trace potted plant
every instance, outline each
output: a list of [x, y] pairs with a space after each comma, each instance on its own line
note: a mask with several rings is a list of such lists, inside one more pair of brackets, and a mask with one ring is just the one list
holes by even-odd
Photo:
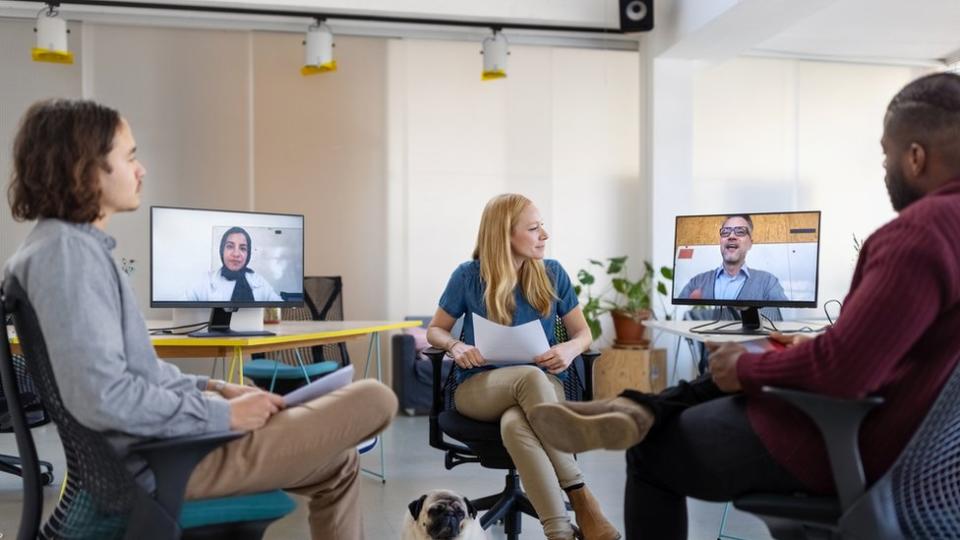
[[644, 260], [644, 273], [636, 280], [631, 280], [628, 275], [627, 256], [607, 258], [606, 262], [590, 259], [590, 264], [605, 269], [607, 275], [612, 276], [610, 288], [594, 297], [591, 287], [596, 281], [595, 276], [586, 269], [579, 270], [577, 276], [579, 283], [575, 288], [577, 296], [586, 291], [586, 303], [582, 308], [594, 340], [600, 336], [601, 332], [599, 317], [606, 313], [610, 313], [613, 319], [617, 344], [646, 346], [650, 343], [646, 338], [642, 322], [655, 317], [653, 311], [654, 286], [660, 297], [661, 306], [666, 310], [662, 299], [668, 295], [666, 281], [672, 281], [673, 275], [672, 268], [662, 266], [659, 271], [660, 279], [655, 279], [655, 269], [650, 262]]

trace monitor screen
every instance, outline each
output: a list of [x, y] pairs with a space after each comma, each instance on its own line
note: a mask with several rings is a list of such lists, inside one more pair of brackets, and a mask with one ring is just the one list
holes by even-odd
[[151, 207], [151, 307], [218, 307], [222, 308], [292, 306], [302, 305], [304, 266], [304, 216], [298, 215], [161, 207]]
[[702, 215], [698, 216], [680, 216], [676, 217], [673, 304], [754, 307], [817, 307], [820, 211], [804, 212]]

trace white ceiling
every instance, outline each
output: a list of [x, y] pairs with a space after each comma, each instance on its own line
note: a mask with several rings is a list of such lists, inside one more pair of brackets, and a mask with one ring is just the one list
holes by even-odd
[[960, 0], [836, 0], [774, 36], [759, 43], [752, 48], [753, 52], [867, 61], [917, 63], [923, 64], [932, 60], [956, 60], [960, 49]]

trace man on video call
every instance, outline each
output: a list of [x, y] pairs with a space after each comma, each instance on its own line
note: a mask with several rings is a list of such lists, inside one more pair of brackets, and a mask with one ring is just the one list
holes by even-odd
[[725, 220], [719, 230], [719, 241], [722, 263], [720, 267], [695, 275], [684, 287], [678, 297], [684, 299], [700, 299], [774, 301], [788, 301], [780, 282], [773, 274], [760, 270], [748, 268], [746, 264], [746, 256], [752, 245], [753, 221], [749, 215], [729, 215]]

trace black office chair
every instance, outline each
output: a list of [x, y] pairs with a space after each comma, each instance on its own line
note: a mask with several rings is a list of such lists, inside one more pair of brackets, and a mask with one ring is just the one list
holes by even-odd
[[[43, 407], [27, 369], [22, 356], [16, 355], [12, 357], [13, 375], [16, 379], [20, 393], [19, 398], [28, 428], [34, 428], [50, 423], [50, 418]], [[12, 420], [3, 388], [0, 386], [0, 433], [10, 433], [14, 432]], [[18, 456], [0, 454], [0, 471], [22, 477], [22, 462]], [[41, 479], [43, 485], [51, 485], [54, 479], [52, 463], [45, 461], [39, 461], [40, 468], [42, 466]]]
[[737, 508], [757, 515], [766, 523], [772, 535], [779, 540], [820, 539], [894, 540], [907, 539], [960, 539], [960, 364], [953, 372], [924, 420], [889, 471], [871, 486], [867, 486], [858, 447], [858, 432], [863, 419], [871, 409], [884, 402], [876, 397], [859, 400], [841, 400], [792, 390], [764, 388], [766, 392], [786, 400], [803, 411], [814, 420], [825, 439], [838, 497], [811, 497], [763, 494], [752, 494], [738, 498], [734, 503]]
[[39, 397], [58, 430], [67, 462], [67, 477], [64, 495], [41, 531], [42, 489], [36, 449], [21, 403], [22, 389], [18, 387], [9, 343], [5, 338], [0, 345], [0, 377], [11, 416], [22, 464], [24, 495], [18, 539], [53, 538], [122, 538], [142, 540], [188, 538], [202, 539], [225, 538], [259, 539], [270, 523], [292, 511], [295, 505], [287, 495], [279, 491], [236, 497], [183, 502], [184, 491], [192, 469], [211, 449], [243, 435], [235, 432], [217, 433], [146, 442], [134, 446], [132, 450], [146, 461], [156, 480], [156, 490], [151, 494], [138, 483], [103, 435], [80, 424], [63, 405], [38, 320], [25, 292], [14, 277], [4, 281], [0, 298], [0, 321], [6, 312], [12, 313], [21, 348]]
[[[285, 394], [297, 388], [350, 363], [349, 355], [345, 343], [338, 343], [282, 350], [268, 355], [254, 355], [250, 361], [244, 364], [244, 375], [252, 380], [259, 387], [282, 394]], [[343, 303], [343, 288], [341, 276], [305, 276], [304, 281], [303, 307], [283, 308], [281, 318], [285, 321], [340, 321], [344, 320]]]
[[[432, 405], [429, 418], [429, 441], [431, 446], [445, 452], [444, 465], [448, 469], [467, 463], [479, 463], [482, 467], [507, 471], [504, 490], [499, 493], [471, 500], [477, 511], [487, 510], [480, 519], [481, 526], [485, 529], [502, 520], [508, 540], [517, 540], [521, 531], [521, 515], [526, 514], [534, 518], [538, 517], [532, 505], [522, 490], [516, 468], [503, 444], [499, 423], [480, 422], [459, 414], [454, 408], [453, 397], [457, 386], [456, 373], [458, 369], [455, 365], [444, 382], [441, 374], [443, 358], [446, 353], [443, 349], [429, 348], [422, 353], [431, 360], [433, 370]], [[592, 398], [593, 377], [593, 365], [599, 353], [593, 350], [584, 353], [573, 362], [567, 371], [570, 375], [564, 383], [565, 398], [571, 401], [588, 400]], [[561, 343], [568, 340], [566, 330], [558, 316], [555, 323], [556, 342]], [[446, 441], [445, 435], [464, 444]]]

